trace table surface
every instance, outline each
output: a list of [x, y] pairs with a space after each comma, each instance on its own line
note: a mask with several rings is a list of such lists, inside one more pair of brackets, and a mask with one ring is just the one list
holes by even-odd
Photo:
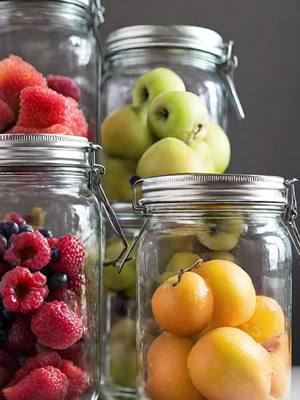
[[295, 367], [294, 369], [293, 367], [293, 372], [292, 387], [292, 391], [291, 395], [290, 400], [299, 400], [300, 398], [300, 367]]

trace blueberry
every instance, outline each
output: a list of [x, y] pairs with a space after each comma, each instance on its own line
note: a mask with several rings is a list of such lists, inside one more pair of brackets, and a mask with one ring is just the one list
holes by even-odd
[[19, 228], [17, 224], [13, 222], [6, 222], [2, 221], [1, 223], [0, 221], [0, 233], [7, 239], [8, 239], [14, 234], [18, 234], [19, 232]]
[[57, 247], [52, 247], [51, 250], [51, 260], [54, 261], [58, 261], [60, 258], [60, 254], [59, 249], [55, 248]]
[[46, 266], [47, 267], [45, 267], [39, 271], [41, 272], [41, 273], [47, 277], [47, 279], [50, 279], [53, 274], [53, 272], [50, 268]]
[[52, 232], [50, 231], [52, 230], [44, 229], [39, 229], [39, 232], [46, 238], [52, 238], [53, 236]]
[[33, 227], [31, 225], [25, 224], [22, 228], [21, 226], [19, 233], [24, 232], [33, 232]]
[[54, 273], [54, 275], [50, 278], [49, 283], [48, 285], [51, 290], [55, 290], [60, 289], [64, 287], [68, 284], [68, 278], [66, 274], [62, 273]]
[[137, 181], [141, 179], [140, 177], [136, 176], [131, 176], [129, 180], [130, 184], [133, 186]]
[[1, 233], [0, 236], [0, 255], [2, 256], [4, 252], [7, 248], [7, 240]]

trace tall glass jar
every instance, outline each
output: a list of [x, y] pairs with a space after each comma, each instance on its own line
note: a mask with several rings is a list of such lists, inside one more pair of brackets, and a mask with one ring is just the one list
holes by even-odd
[[103, 233], [102, 200], [98, 186], [101, 167], [93, 164], [96, 147], [83, 138], [57, 135], [0, 135], [0, 169], [1, 173], [0, 240], [1, 245], [0, 276], [0, 331], [1, 355], [0, 366], [3, 371], [0, 387], [2, 398], [27, 400], [47, 398], [52, 400], [79, 399], [90, 400], [99, 398], [99, 293], [101, 277], [100, 266], [104, 238]]
[[[141, 104], [143, 110], [148, 109], [153, 100], [158, 94], [169, 91], [188, 91], [200, 97], [200, 104], [189, 104], [193, 110], [207, 108], [210, 121], [217, 123], [226, 130], [230, 102], [234, 105], [239, 117], [244, 119], [244, 113], [234, 86], [233, 77], [238, 61], [234, 53], [232, 41], [226, 43], [218, 33], [202, 27], [173, 25], [165, 26], [142, 25], [125, 27], [112, 32], [108, 37], [105, 47], [104, 70], [102, 82], [102, 115], [101, 142], [105, 157], [102, 162], [110, 171], [103, 184], [111, 201], [131, 201], [130, 177], [136, 175], [143, 178], [151, 176], [172, 173], [201, 172], [210, 172], [223, 173], [229, 164], [218, 170], [208, 160], [210, 156], [210, 147], [218, 148], [224, 160], [230, 158], [230, 151], [228, 141], [222, 146], [223, 133], [221, 139], [206, 140], [198, 155], [202, 165], [196, 168], [194, 163], [181, 161], [174, 153], [190, 153], [190, 149], [182, 145], [180, 150], [175, 148], [171, 156], [164, 155], [160, 158], [170, 158], [166, 164], [173, 169], [163, 172], [156, 166], [155, 171], [146, 175], [139, 166], [139, 162], [146, 153], [155, 165], [160, 153], [153, 151], [158, 139], [175, 136], [190, 146], [187, 140], [173, 133], [181, 123], [179, 115], [189, 114], [188, 119], [192, 125], [193, 112], [189, 113], [179, 101], [169, 98], [162, 101], [161, 107], [170, 107], [172, 114], [167, 111], [167, 116], [170, 115], [169, 124], [165, 120], [165, 133], [158, 132], [162, 125], [150, 128], [148, 115], [148, 130], [143, 111], [134, 107]], [[141, 76], [144, 82], [140, 81], [139, 88], [135, 90], [135, 85]], [[197, 127], [208, 123], [204, 117]], [[202, 133], [193, 132], [194, 137], [201, 137]], [[147, 171], [150, 164], [149, 159], [145, 162]], [[149, 148], [154, 143], [151, 158]], [[173, 158], [176, 167], [171, 167]], [[123, 108], [132, 104], [134, 108]], [[191, 160], [194, 156], [190, 154], [187, 158]], [[154, 69], [156, 73], [148, 76]], [[172, 118], [178, 121], [172, 124]], [[177, 145], [172, 142], [172, 148]], [[140, 100], [144, 95], [145, 101]], [[151, 135], [146, 134], [149, 129]], [[161, 152], [166, 152], [165, 147]]]
[[143, 192], [136, 196], [135, 208], [146, 213], [146, 221], [142, 231], [137, 253], [138, 283], [138, 348], [140, 352], [138, 359], [139, 389], [140, 398], [153, 400], [208, 399], [287, 400], [289, 395], [291, 367], [290, 345], [292, 280], [291, 239], [299, 244], [299, 235], [294, 223], [296, 212], [296, 202], [293, 182], [277, 177], [242, 175], [195, 175], [169, 176], [145, 179], [136, 185]]
[[[30, 64], [46, 77], [51, 76], [64, 76], [74, 79], [79, 88], [75, 90], [74, 98], [80, 101], [80, 106], [90, 127], [88, 132], [90, 139], [96, 141], [98, 132], [99, 112], [99, 105], [98, 101], [100, 93], [99, 88], [101, 57], [100, 51], [96, 38], [97, 28], [103, 18], [100, 0], [81, 0], [27, 1], [1, 0], [0, 27], [0, 60], [13, 55], [20, 57]], [[50, 88], [60, 89], [64, 84], [63, 95], [68, 84], [58, 83], [51, 81]], [[66, 92], [71, 98], [74, 90]], [[12, 63], [17, 65], [17, 60]], [[18, 73], [22, 73], [21, 67]]]
[[[110, 260], [115, 260], [122, 250], [120, 241], [117, 241], [109, 229], [107, 233], [105, 260], [101, 290], [102, 307], [101, 320], [101, 393], [104, 399], [109, 399], [117, 397], [119, 399], [136, 398], [137, 359], [136, 352], [136, 258], [134, 253], [131, 254], [130, 261], [126, 262], [120, 275], [117, 270], [117, 266], [111, 263]], [[112, 205], [114, 210], [122, 227], [128, 243], [132, 243], [136, 238], [142, 225], [143, 218], [135, 214], [129, 205], [120, 203]]]

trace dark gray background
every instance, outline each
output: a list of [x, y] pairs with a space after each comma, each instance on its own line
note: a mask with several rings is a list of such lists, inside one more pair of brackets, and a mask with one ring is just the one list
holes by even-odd
[[[103, 39], [111, 31], [123, 26], [137, 24], [193, 24], [211, 28], [219, 32], [225, 40], [234, 39], [236, 46], [236, 52], [239, 57], [240, 65], [236, 75], [236, 81], [247, 116], [246, 122], [239, 123], [232, 112], [228, 131], [232, 145], [232, 160], [229, 172], [242, 173], [273, 174], [288, 177], [300, 177], [300, 162], [299, 158], [300, 130], [300, 0], [294, 0], [169, 0], [103, 0], [106, 11], [106, 22], [102, 29]], [[300, 290], [297, 290], [300, 279], [300, 266], [295, 256], [294, 265], [294, 319], [293, 323], [294, 333], [294, 362], [300, 365]]]

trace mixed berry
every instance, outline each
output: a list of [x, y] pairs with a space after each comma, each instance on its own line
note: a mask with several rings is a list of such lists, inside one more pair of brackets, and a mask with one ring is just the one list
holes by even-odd
[[55, 238], [50, 230], [46, 229], [35, 230], [22, 216], [16, 213], [6, 213], [0, 223], [0, 399], [13, 400], [76, 400], [89, 389], [89, 379], [84, 369], [82, 341], [85, 329], [82, 316], [81, 303], [81, 294], [84, 282], [83, 268], [85, 257], [84, 246], [78, 237], [68, 234], [60, 238]]

